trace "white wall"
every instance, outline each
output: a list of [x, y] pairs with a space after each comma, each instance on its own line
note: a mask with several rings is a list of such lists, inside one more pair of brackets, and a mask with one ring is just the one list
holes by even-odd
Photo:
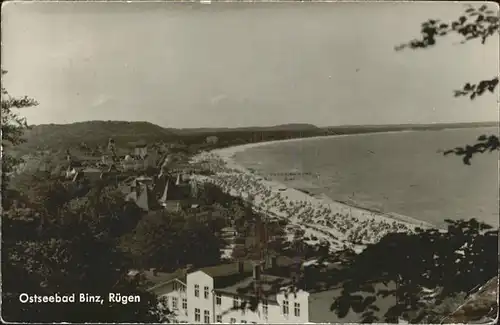
[[[213, 278], [202, 271], [197, 271], [187, 275], [187, 289], [186, 296], [188, 300], [188, 312], [186, 316], [188, 322], [193, 323], [205, 323], [204, 318], [204, 312], [208, 309], [211, 323], [217, 323], [217, 315], [222, 315], [222, 323], [230, 323], [233, 317], [236, 323], [244, 322], [249, 323], [304, 323], [309, 322], [309, 306], [308, 301], [309, 297], [309, 293], [303, 291], [288, 294], [282, 293], [278, 294], [275, 301], [269, 301], [267, 305], [269, 309], [267, 315], [264, 314], [262, 302], [260, 303], [256, 311], [247, 310], [233, 310], [233, 296], [228, 294], [221, 294], [221, 304], [216, 306], [216, 294], [214, 290]], [[288, 301], [288, 315], [283, 315], [283, 307], [284, 301]], [[296, 316], [294, 311], [295, 303], [299, 303], [300, 309], [299, 316]], [[200, 320], [195, 322], [195, 310], [197, 307], [200, 311]], [[204, 286], [208, 287], [209, 292], [208, 299], [204, 297]], [[199, 284], [199, 297], [195, 297], [195, 285]], [[185, 320], [180, 318], [179, 321]]]
[[[233, 306], [233, 296], [221, 294], [221, 306], [215, 305], [215, 315], [222, 315], [222, 323], [230, 323], [232, 318], [236, 319], [236, 323], [240, 323], [245, 320], [248, 323], [301, 323], [308, 322], [308, 317], [309, 313], [308, 308], [308, 293], [301, 291], [296, 294], [298, 295], [288, 294], [287, 296], [283, 293], [277, 295], [277, 301], [268, 301], [267, 316], [264, 312], [263, 304], [261, 302], [255, 311], [248, 310], [232, 310]], [[289, 306], [288, 316], [283, 314], [283, 301], [288, 300]], [[300, 307], [299, 316], [295, 316], [294, 309], [294, 303], [298, 303]]]
[[[201, 271], [197, 271], [187, 275], [187, 286], [188, 308], [188, 318], [190, 323], [204, 323], [204, 314], [205, 310], [208, 310], [210, 314], [210, 322], [215, 324], [215, 318], [213, 314], [214, 307], [213, 286], [213, 278]], [[195, 321], [195, 308], [200, 309], [200, 321]], [[199, 297], [195, 297], [195, 284], [199, 285]], [[205, 298], [204, 293], [204, 287], [207, 286], [209, 291], [208, 299]]]
[[[300, 290], [296, 293], [279, 293], [276, 299], [280, 307], [279, 314], [282, 319], [282, 322], [287, 323], [302, 323], [309, 322], [309, 301], [308, 303], [309, 293], [304, 291]], [[284, 301], [288, 301], [288, 314], [286, 315], [283, 314], [283, 309]], [[295, 303], [299, 304], [298, 305], [298, 316], [295, 315]]]
[[[215, 305], [215, 315], [222, 315], [222, 323], [230, 323], [232, 318], [236, 319], [236, 323], [241, 323], [242, 319], [250, 323], [254, 322], [259, 323], [265, 322], [262, 312], [262, 307], [260, 306], [255, 312], [248, 310], [233, 310], [233, 296], [221, 294], [221, 305]], [[238, 302], [241, 303], [241, 298]]]
[[[189, 321], [188, 317], [189, 305], [189, 299], [187, 298], [187, 294], [186, 287], [180, 282], [176, 281], [172, 281], [171, 283], [165, 285], [162, 289], [165, 293], [160, 295], [161, 299], [162, 298], [166, 297], [167, 301], [167, 308], [175, 314], [174, 318], [179, 321]], [[183, 298], [188, 299], [188, 310], [183, 309], [183, 305], [182, 304]], [[173, 308], [173, 303], [175, 297], [177, 300], [177, 308]]]

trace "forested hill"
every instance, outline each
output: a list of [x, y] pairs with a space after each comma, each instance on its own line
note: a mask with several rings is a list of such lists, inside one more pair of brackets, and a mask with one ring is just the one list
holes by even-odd
[[113, 138], [118, 147], [130, 147], [130, 145], [139, 141], [148, 143], [169, 142], [182, 143], [189, 146], [201, 146], [205, 141], [207, 136], [216, 135], [219, 139], [218, 146], [224, 146], [241, 144], [253, 142], [339, 134], [350, 134], [395, 131], [412, 130], [437, 130], [449, 128], [483, 127], [488, 126], [498, 126], [497, 122], [443, 124], [431, 124], [427, 125], [415, 124], [393, 125], [354, 125], [323, 127], [318, 127], [314, 125], [301, 123], [266, 126], [227, 128], [165, 128], [149, 122], [136, 121], [132, 122], [122, 121], [88, 121], [68, 124], [54, 124], [36, 125], [26, 132], [24, 137], [27, 141], [15, 150], [23, 154], [36, 150], [55, 150], [59, 151], [77, 147], [83, 144], [89, 147], [105, 146], [109, 138]]

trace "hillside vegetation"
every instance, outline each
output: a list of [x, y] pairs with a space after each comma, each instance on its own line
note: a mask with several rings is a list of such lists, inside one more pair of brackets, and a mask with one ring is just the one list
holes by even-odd
[[[105, 121], [88, 121], [68, 124], [57, 124], [35, 125], [25, 132], [24, 137], [27, 141], [15, 149], [17, 153], [22, 155], [41, 150], [46, 150], [63, 153], [66, 149], [79, 150], [83, 144], [91, 150], [99, 147], [104, 148], [111, 137], [115, 140], [117, 148], [129, 150], [135, 143], [140, 142], [151, 144], [161, 142], [183, 144], [189, 146], [190, 150], [205, 149], [255, 142], [339, 134], [351, 134], [411, 130], [438, 130], [448, 128], [457, 128], [495, 126], [497, 122], [446, 124], [416, 125], [353, 125], [325, 127], [321, 128], [311, 124], [286, 124], [274, 126], [229, 128], [189, 128], [183, 129], [165, 128], [149, 122]], [[208, 146], [205, 142], [207, 136], [217, 136], [219, 141], [216, 145]]]
[[53, 149], [61, 150], [68, 149], [81, 144], [83, 142], [89, 146], [106, 145], [109, 138], [113, 138], [118, 145], [126, 145], [141, 139], [147, 141], [167, 141], [175, 137], [173, 133], [159, 126], [149, 122], [133, 122], [111, 121], [88, 121], [69, 124], [56, 124], [38, 125], [34, 126], [25, 133], [24, 138], [28, 141], [19, 148], [21, 150]]

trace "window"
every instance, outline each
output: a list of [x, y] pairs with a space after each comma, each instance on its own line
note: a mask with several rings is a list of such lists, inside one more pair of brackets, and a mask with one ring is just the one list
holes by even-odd
[[172, 297], [172, 307], [174, 310], [178, 308], [178, 298], [176, 297]]
[[230, 321], [230, 323], [236, 323], [236, 319], [235, 318], [231, 318]]
[[164, 300], [165, 304], [167, 307], [168, 309], [169, 307], [169, 296], [164, 296]]
[[194, 289], [194, 293], [195, 297], [199, 297], [199, 285], [197, 284], [195, 284]]
[[239, 306], [239, 298], [237, 297], [233, 297], [233, 308], [238, 308]]
[[264, 300], [262, 303], [263, 310], [263, 314], [266, 315], [268, 314], [268, 304], [267, 300]]
[[283, 303], [283, 313], [284, 315], [288, 315], [289, 313], [289, 304], [288, 300], [284, 300]]
[[216, 294], [216, 305], [221, 305], [221, 296], [220, 294]]
[[209, 288], [210, 287], [206, 286], [204, 288], [204, 298], [207, 299], [209, 298]]
[[217, 315], [216, 318], [216, 322], [218, 323], [222, 323], [222, 315]]
[[300, 303], [294, 303], [294, 314], [296, 317], [300, 317]]
[[200, 309], [196, 308], [195, 308], [195, 320], [196, 322], [200, 322], [201, 318], [200, 313]]
[[210, 323], [210, 314], [209, 310], [205, 310], [204, 313], [204, 322], [206, 323]]
[[187, 310], [187, 298], [183, 298], [182, 301], [182, 309]]
[[186, 287], [184, 285], [180, 285], [180, 291], [185, 293], [186, 291]]

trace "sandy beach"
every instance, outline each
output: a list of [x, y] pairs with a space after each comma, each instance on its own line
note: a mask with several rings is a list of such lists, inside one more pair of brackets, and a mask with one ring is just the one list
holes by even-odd
[[289, 223], [288, 230], [290, 240], [297, 229], [303, 229], [305, 233], [303, 239], [310, 244], [314, 244], [324, 241], [329, 242], [332, 250], [336, 250], [348, 247], [359, 251], [368, 243], [372, 243], [377, 241], [386, 234], [392, 232], [407, 232], [419, 227], [425, 228], [433, 225], [409, 217], [390, 213], [379, 213], [352, 206], [329, 199], [314, 197], [297, 189], [291, 188], [279, 182], [267, 179], [251, 172], [236, 162], [234, 158], [236, 153], [255, 147], [287, 142], [309, 141], [353, 135], [332, 135], [334, 136], [253, 143], [214, 150], [210, 152], [204, 152], [193, 158], [195, 162], [203, 162], [216, 174], [210, 177], [198, 176], [199, 181], [212, 183], [220, 187], [229, 194], [252, 200], [254, 208], [258, 211], [264, 212], [270, 219], [287, 219]]

